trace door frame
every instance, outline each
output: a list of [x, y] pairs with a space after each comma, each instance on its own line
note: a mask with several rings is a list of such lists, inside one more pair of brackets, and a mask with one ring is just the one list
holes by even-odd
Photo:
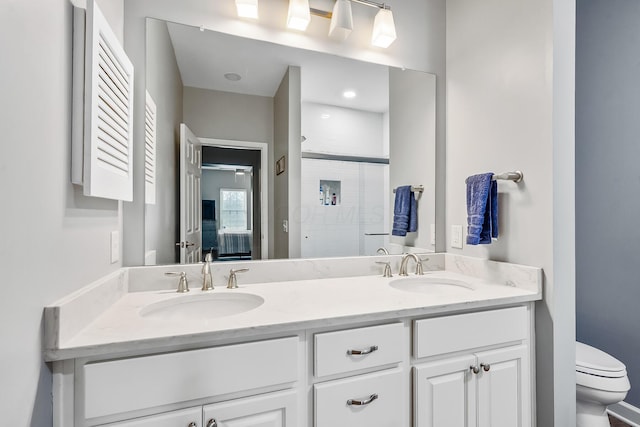
[[198, 137], [204, 146], [209, 146], [223, 148], [254, 150], [260, 151], [260, 177], [259, 182], [260, 186], [259, 190], [260, 194], [260, 205], [261, 214], [260, 218], [261, 230], [261, 259], [268, 259], [269, 235], [269, 204], [269, 199], [267, 195], [269, 187], [268, 160], [268, 144], [264, 142], [229, 140]]

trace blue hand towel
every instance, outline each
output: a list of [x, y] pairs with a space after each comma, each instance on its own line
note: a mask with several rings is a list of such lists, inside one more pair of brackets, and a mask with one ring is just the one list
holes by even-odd
[[498, 214], [497, 191], [497, 183], [492, 180], [493, 173], [483, 173], [485, 174], [474, 175], [467, 178], [467, 191], [466, 195], [467, 201], [468, 225], [467, 244], [473, 245], [482, 244], [491, 244], [491, 238], [498, 238]]
[[407, 232], [413, 232], [417, 231], [417, 206], [414, 194], [411, 190], [411, 186], [401, 186], [396, 189], [396, 192], [394, 206], [394, 214], [392, 231], [392, 235], [399, 236], [406, 236]]

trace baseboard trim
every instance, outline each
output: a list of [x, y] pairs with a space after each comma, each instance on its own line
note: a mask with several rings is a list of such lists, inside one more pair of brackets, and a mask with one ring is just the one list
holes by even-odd
[[633, 427], [640, 427], [640, 408], [635, 407], [623, 401], [619, 403], [611, 405], [607, 408], [608, 412], [615, 417], [625, 422]]

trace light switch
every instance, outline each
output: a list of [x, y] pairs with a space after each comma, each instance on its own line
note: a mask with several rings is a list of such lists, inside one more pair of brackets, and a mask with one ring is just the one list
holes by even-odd
[[454, 248], [462, 249], [463, 247], [463, 232], [462, 225], [452, 225], [452, 232], [451, 247]]

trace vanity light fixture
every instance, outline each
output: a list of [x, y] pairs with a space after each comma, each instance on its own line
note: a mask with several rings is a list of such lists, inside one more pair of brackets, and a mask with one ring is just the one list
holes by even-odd
[[258, 19], [258, 0], [235, 0], [238, 16], [245, 18]]
[[387, 48], [396, 38], [396, 32], [392, 13], [390, 9], [383, 8], [379, 10], [374, 20], [374, 24], [371, 41], [373, 45], [383, 48]]
[[289, 4], [287, 22], [287, 28], [303, 31], [305, 31], [311, 19], [310, 9], [308, 0], [289, 0]]
[[330, 25], [329, 36], [341, 40], [345, 40], [351, 32], [353, 28], [353, 19], [351, 6], [351, 2], [348, 0], [337, 0], [333, 8]]

